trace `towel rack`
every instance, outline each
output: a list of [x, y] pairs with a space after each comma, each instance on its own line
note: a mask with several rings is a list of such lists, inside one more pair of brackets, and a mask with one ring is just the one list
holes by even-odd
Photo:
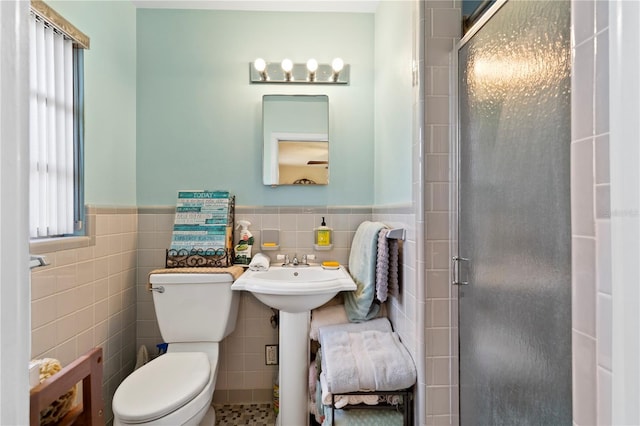
[[403, 228], [396, 228], [394, 229], [390, 229], [386, 235], [387, 240], [388, 239], [405, 240], [406, 234], [406, 230]]

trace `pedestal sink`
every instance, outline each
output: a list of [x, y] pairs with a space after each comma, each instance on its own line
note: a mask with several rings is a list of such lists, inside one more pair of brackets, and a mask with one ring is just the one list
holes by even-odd
[[323, 305], [341, 291], [352, 291], [356, 289], [356, 285], [347, 271], [343, 267], [327, 269], [319, 266], [272, 266], [266, 271], [247, 271], [232, 285], [231, 289], [249, 291], [264, 304], [280, 311], [280, 327], [279, 334], [280, 356], [279, 364], [280, 408], [277, 424], [281, 426], [303, 426], [308, 424], [307, 400], [309, 349], [309, 318], [310, 310]]

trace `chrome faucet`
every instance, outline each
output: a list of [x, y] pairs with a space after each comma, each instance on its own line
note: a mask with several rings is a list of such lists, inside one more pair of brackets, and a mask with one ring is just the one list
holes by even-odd
[[284, 261], [282, 265], [284, 267], [301, 267], [310, 266], [308, 263], [308, 259], [313, 257], [312, 255], [308, 255], [304, 254], [299, 260], [296, 253], [294, 254], [292, 260], [288, 254], [284, 254]]

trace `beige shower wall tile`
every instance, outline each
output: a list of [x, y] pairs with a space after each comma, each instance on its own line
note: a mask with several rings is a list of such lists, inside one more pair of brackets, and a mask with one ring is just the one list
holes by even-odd
[[449, 158], [447, 154], [426, 154], [426, 178], [430, 183], [437, 182], [443, 182], [445, 183], [449, 181]]
[[104, 236], [109, 234], [109, 217], [106, 215], [99, 214], [95, 216], [96, 230], [96, 236]]
[[109, 234], [118, 234], [123, 232], [123, 220], [121, 215], [108, 215], [107, 218], [107, 229]]
[[138, 232], [144, 233], [145, 232], [156, 232], [156, 222], [159, 215], [153, 214], [138, 214]]
[[450, 330], [447, 328], [431, 328], [427, 325], [426, 335], [427, 341], [427, 357], [438, 357], [449, 356], [450, 352], [450, 345], [451, 343], [449, 337]]
[[451, 302], [447, 299], [431, 299], [427, 301], [427, 312], [428, 318], [427, 323], [431, 327], [449, 327], [451, 322], [450, 319], [450, 306]]
[[36, 300], [32, 303], [31, 316], [31, 323], [33, 329], [38, 328], [55, 321], [57, 314], [57, 306], [55, 297], [47, 297]]
[[462, 22], [460, 9], [446, 8], [439, 9], [435, 8], [430, 10], [432, 19], [432, 27], [431, 37], [459, 38], [461, 25], [459, 24]]
[[579, 426], [597, 424], [597, 394], [596, 357], [596, 344], [594, 339], [578, 332], [574, 331], [572, 334], [573, 372], [573, 416], [574, 424]]
[[596, 275], [595, 240], [591, 238], [575, 237], [572, 240], [572, 327], [577, 330], [589, 336], [596, 337]]
[[95, 274], [94, 261], [88, 261], [86, 262], [82, 262], [77, 264], [78, 284], [85, 284], [93, 282], [95, 279]]
[[41, 298], [49, 296], [55, 293], [55, 285], [57, 278], [54, 271], [49, 270], [51, 269], [45, 269], [36, 273], [32, 273], [31, 280], [31, 296], [32, 300], [37, 300]]
[[427, 388], [426, 407], [426, 411], [427, 415], [445, 416], [449, 415], [452, 389], [448, 386], [431, 386]]

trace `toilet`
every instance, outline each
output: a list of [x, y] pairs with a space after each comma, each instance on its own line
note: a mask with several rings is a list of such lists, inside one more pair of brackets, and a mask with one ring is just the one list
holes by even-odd
[[233, 277], [226, 273], [152, 273], [149, 278], [153, 293], [153, 299], [160, 332], [168, 346], [167, 353], [158, 357], [136, 370], [121, 383], [114, 395], [112, 405], [114, 416], [114, 425], [215, 425], [215, 413], [211, 405], [217, 375], [219, 343], [234, 330], [238, 311], [239, 293], [231, 290]]

